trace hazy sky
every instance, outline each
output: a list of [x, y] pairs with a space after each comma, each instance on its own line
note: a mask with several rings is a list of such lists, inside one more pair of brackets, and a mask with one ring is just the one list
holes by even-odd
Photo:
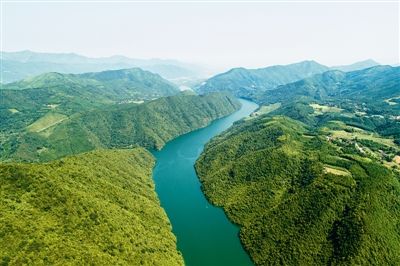
[[29, 50], [45, 52], [73, 52], [89, 56], [108, 56], [118, 54], [138, 58], [168, 58], [201, 63], [217, 66], [234, 66], [257, 67], [275, 64], [284, 64], [307, 59], [312, 59], [327, 65], [347, 64], [359, 60], [371, 58], [383, 63], [399, 63], [399, 3], [159, 3], [8, 3], [3, 3], [2, 22], [2, 43], [4, 51]]

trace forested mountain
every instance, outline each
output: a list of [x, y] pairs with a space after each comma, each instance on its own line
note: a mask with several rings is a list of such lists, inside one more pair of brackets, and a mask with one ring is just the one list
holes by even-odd
[[292, 83], [280, 86], [273, 90], [265, 91], [259, 100], [266, 103], [282, 102], [286, 102], [305, 97], [310, 99], [321, 100], [337, 99], [338, 100], [348, 99], [360, 101], [379, 101], [383, 103], [384, 100], [399, 96], [400, 80], [400, 67], [381, 66], [374, 67], [352, 72], [330, 71], [320, 74]]
[[135, 100], [148, 99], [176, 94], [178, 91], [177, 87], [157, 74], [137, 68], [130, 69], [110, 70], [107, 71], [79, 74], [64, 74], [53, 72], [44, 74], [31, 78], [4, 85], [1, 89], [8, 90], [45, 89], [58, 94], [63, 93], [69, 96], [78, 96], [85, 99], [85, 92], [90, 98], [97, 97], [102, 97], [108, 100], [112, 100], [135, 99]]
[[162, 98], [141, 104], [125, 104], [109, 106], [69, 116], [59, 114], [55, 111], [51, 111], [30, 125], [20, 134], [7, 135], [1, 146], [1, 154], [3, 159], [7, 158], [30, 161], [50, 160], [71, 154], [76, 154], [98, 148], [110, 148], [114, 147], [127, 148], [137, 145], [152, 149], [159, 149], [168, 141], [175, 137], [201, 127], [205, 126], [213, 120], [229, 114], [238, 109], [241, 105], [236, 99], [226, 93], [214, 93], [201, 96], [183, 94], [175, 96]]
[[171, 230], [171, 226], [154, 190], [154, 184], [151, 176], [154, 160], [150, 153], [141, 148], [127, 150], [102, 150], [64, 158], [50, 163], [42, 164], [0, 163], [0, 213], [0, 264], [5, 265], [134, 265], [183, 265], [183, 259], [176, 247], [176, 239]]
[[196, 167], [202, 183], [203, 190], [213, 204], [223, 207], [230, 219], [241, 226], [240, 236], [243, 244], [257, 265], [395, 265], [400, 263], [400, 233], [398, 229], [400, 225], [400, 193], [399, 172], [391, 169], [391, 157], [384, 165], [377, 159], [387, 152], [400, 154], [400, 149], [389, 140], [381, 139], [360, 131], [351, 132], [351, 127], [336, 122], [326, 125], [318, 130], [310, 130], [300, 122], [280, 116], [273, 117], [265, 115], [238, 123], [230, 129], [210, 142], [197, 162]]
[[81, 74], [71, 74], [49, 73], [44, 74], [28, 79], [4, 85], [0, 91], [1, 95], [0, 108], [1, 132], [13, 133], [20, 130], [49, 113], [56, 113], [61, 117], [73, 115], [74, 113], [86, 111], [106, 105], [131, 102], [138, 102], [171, 95], [178, 94], [179, 90], [176, 86], [160, 77], [159, 75], [136, 68], [120, 70]]
[[123, 69], [137, 67], [156, 73], [166, 78], [171, 79], [183, 77], [199, 77], [203, 76], [205, 71], [200, 67], [195, 65], [184, 63], [174, 60], [150, 59], [134, 59], [123, 56], [115, 56], [100, 58], [91, 58], [72, 53], [40, 53], [29, 51], [20, 51], [18, 52], [3, 52], [2, 65], [3, 82], [7, 83], [49, 72], [72, 73], [98, 72], [99, 71]]
[[300, 80], [313, 75], [327, 71], [329, 68], [325, 66], [321, 65], [314, 61], [303, 61], [303, 62], [287, 65], [279, 65], [257, 69], [236, 68], [229, 71], [215, 76], [209, 79], [202, 85], [196, 89], [199, 93], [205, 93], [215, 91], [228, 91], [238, 97], [254, 99], [256, 94], [268, 90], [273, 89], [280, 85]]
[[257, 265], [362, 265], [367, 264], [388, 265], [400, 263], [400, 237], [399, 226], [400, 208], [392, 206], [400, 206], [400, 67], [377, 66], [352, 72], [332, 70], [264, 92], [257, 100], [264, 103], [249, 119], [240, 122], [210, 142], [197, 162], [196, 167], [205, 193], [212, 203], [223, 207], [230, 219], [241, 226], [240, 239]]

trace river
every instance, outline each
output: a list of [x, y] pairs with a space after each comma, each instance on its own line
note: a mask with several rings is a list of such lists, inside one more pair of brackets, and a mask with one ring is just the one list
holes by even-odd
[[217, 120], [206, 127], [181, 136], [167, 143], [162, 150], [153, 152], [156, 160], [153, 176], [156, 186], [156, 191], [173, 227], [173, 231], [177, 238], [178, 249], [182, 252], [186, 265], [193, 266], [218, 266], [253, 265], [248, 255], [241, 246], [238, 234], [239, 228], [230, 222], [221, 208], [215, 207], [208, 202], [201, 190], [201, 185], [194, 168], [194, 164], [201, 153], [205, 145], [211, 138], [225, 130], [238, 120], [247, 116], [259, 106], [252, 102], [240, 99], [242, 105], [241, 109], [226, 117]]

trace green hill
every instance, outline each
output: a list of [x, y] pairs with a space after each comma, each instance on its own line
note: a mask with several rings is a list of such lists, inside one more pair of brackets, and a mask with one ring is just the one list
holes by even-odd
[[66, 115], [70, 115], [106, 105], [131, 102], [140, 102], [166, 96], [174, 95], [179, 93], [177, 87], [159, 76], [150, 72], [135, 68], [133, 69], [127, 69], [101, 72], [97, 73], [75, 74], [48, 73], [13, 83], [2, 85], [0, 92], [1, 97], [0, 106], [0, 119], [2, 122], [0, 126], [0, 131], [7, 134], [11, 134], [19, 131], [41, 117], [45, 115], [50, 111]]
[[2, 159], [12, 159], [28, 161], [45, 161], [83, 152], [98, 148], [127, 148], [137, 145], [151, 149], [159, 149], [168, 141], [180, 135], [205, 126], [213, 120], [232, 113], [240, 107], [240, 103], [230, 95], [222, 93], [214, 93], [201, 96], [183, 94], [175, 96], [162, 98], [140, 104], [125, 104], [109, 106], [78, 114], [67, 117], [51, 112], [30, 125], [24, 133], [9, 136], [3, 143], [1, 150]]
[[[179, 91], [175, 85], [155, 74], [138, 68], [130, 68], [132, 69], [111, 70], [100, 72], [96, 72], [80, 74], [64, 74], [53, 72], [43, 74], [16, 82], [3, 85], [1, 89], [9, 90], [45, 89], [54, 94], [68, 94], [68, 97], [79, 97], [85, 99], [89, 96], [92, 100], [99, 99], [105, 99], [109, 101], [118, 101], [126, 99], [134, 99], [139, 100], [171, 95], [175, 94]], [[23, 93], [28, 94], [29, 90]]]
[[322, 73], [330, 69], [313, 61], [303, 61], [303, 62], [287, 65], [279, 65], [257, 69], [234, 68], [229, 71], [215, 76], [209, 79], [202, 85], [196, 89], [199, 93], [206, 93], [216, 91], [228, 91], [238, 97], [242, 97], [257, 100], [256, 95], [264, 91], [272, 89], [280, 85], [300, 80], [318, 73]]
[[230, 129], [215, 138], [208, 144], [196, 164], [196, 168], [202, 183], [202, 187], [209, 200], [218, 206], [222, 206], [230, 219], [241, 227], [240, 237], [245, 248], [257, 265], [396, 265], [400, 263], [400, 207], [400, 193], [399, 172], [392, 170], [374, 157], [382, 154], [378, 150], [385, 146], [377, 143], [378, 138], [362, 132], [348, 136], [337, 130], [338, 124], [332, 123], [329, 129], [312, 130], [300, 122], [281, 116], [270, 117], [266, 115], [237, 123]]
[[2, 265], [183, 265], [183, 260], [176, 248], [176, 240], [171, 231], [171, 226], [167, 217], [158, 200], [151, 177], [151, 173], [154, 161], [150, 153], [141, 148], [130, 150], [119, 150], [97, 151], [70, 157], [44, 164], [0, 163], [0, 236], [0, 261]]

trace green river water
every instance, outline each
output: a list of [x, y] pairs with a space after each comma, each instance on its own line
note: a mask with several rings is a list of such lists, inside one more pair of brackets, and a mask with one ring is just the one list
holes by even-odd
[[162, 150], [152, 152], [157, 159], [153, 175], [156, 186], [156, 190], [161, 202], [172, 224], [173, 231], [177, 238], [178, 249], [182, 252], [186, 265], [193, 266], [230, 266], [253, 265], [248, 255], [241, 246], [238, 234], [239, 228], [229, 221], [221, 208], [215, 207], [208, 202], [201, 190], [201, 185], [196, 174], [194, 167], [195, 162], [201, 153], [205, 145], [211, 138], [225, 130], [238, 120], [247, 116], [259, 106], [255, 103], [240, 99], [242, 106], [240, 110], [226, 117], [217, 120], [206, 127], [181, 136], [167, 143]]

